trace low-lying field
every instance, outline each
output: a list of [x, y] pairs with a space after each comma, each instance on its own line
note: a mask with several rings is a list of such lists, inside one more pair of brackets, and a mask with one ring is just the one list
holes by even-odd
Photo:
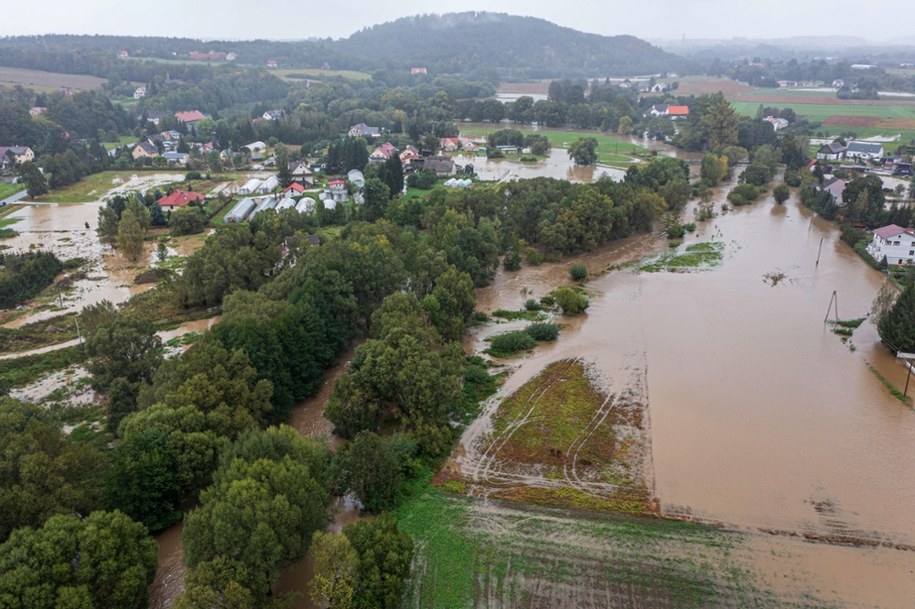
[[549, 365], [538, 375], [500, 403], [490, 414], [491, 430], [465, 444], [466, 454], [460, 455], [444, 468], [434, 482], [444, 488], [467, 491], [473, 495], [562, 507], [639, 514], [653, 513], [646, 478], [648, 451], [644, 422], [644, 393], [638, 378], [619, 394], [607, 394], [599, 386], [594, 371], [579, 360], [564, 360]]
[[308, 79], [315, 78], [342, 78], [350, 80], [367, 80], [371, 79], [371, 75], [367, 73], [363, 72], [347, 70], [328, 70], [308, 68], [292, 68], [288, 69], [272, 69], [268, 72], [281, 79], [290, 82], [301, 82]]
[[744, 535], [719, 531], [705, 526], [659, 519], [577, 513], [459, 497], [433, 490], [420, 495], [397, 511], [401, 527], [412, 535], [417, 545], [416, 564], [405, 606], [417, 609], [448, 607], [543, 609], [627, 607], [673, 608], [758, 607], [824, 607], [785, 591], [802, 575], [775, 563], [780, 579], [780, 598], [753, 573], [755, 552], [746, 547]]
[[65, 88], [84, 90], [92, 89], [101, 86], [106, 80], [95, 76], [58, 73], [31, 69], [0, 66], [0, 84], [21, 85], [25, 87], [43, 90]]

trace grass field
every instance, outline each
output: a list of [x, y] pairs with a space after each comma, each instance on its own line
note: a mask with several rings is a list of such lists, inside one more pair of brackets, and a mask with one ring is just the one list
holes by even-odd
[[103, 142], [102, 145], [107, 152], [121, 146], [137, 142], [137, 137], [130, 135], [124, 135], [126, 136], [121, 136], [117, 142]]
[[284, 80], [292, 82], [300, 82], [307, 79], [314, 78], [342, 78], [350, 80], [367, 80], [371, 79], [371, 75], [367, 73], [363, 72], [347, 70], [327, 70], [308, 68], [291, 68], [289, 69], [273, 69], [269, 70], [270, 73]]
[[42, 91], [55, 90], [65, 87], [80, 90], [86, 90], [98, 87], [106, 81], [96, 76], [68, 74], [29, 69], [0, 66], [0, 84], [20, 85]]
[[[78, 182], [64, 188], [53, 191], [36, 199], [41, 202], [68, 203], [83, 203], [96, 201], [104, 197], [107, 193], [121, 184], [116, 184], [112, 181], [119, 178], [125, 182], [135, 173], [131, 170], [124, 171], [105, 171], [87, 176]], [[174, 173], [176, 183], [184, 179], [184, 173]], [[163, 170], [154, 172], [165, 174], [174, 172]], [[142, 177], [146, 173], [138, 173]]]
[[[755, 580], [752, 570], [754, 554], [744, 546], [744, 535], [717, 531], [705, 526], [651, 518], [591, 515], [463, 498], [430, 489], [403, 506], [397, 513], [401, 527], [413, 536], [417, 550], [416, 566], [405, 606], [417, 609], [448, 607], [549, 608], [649, 607], [653, 609], [735, 607], [808, 607], [806, 602], [786, 602]], [[784, 566], [784, 582], [790, 582], [797, 575]]]
[[[567, 149], [572, 142], [581, 137], [594, 137], [598, 142], [599, 163], [619, 167], [625, 168], [638, 160], [632, 157], [646, 157], [650, 155], [650, 151], [645, 147], [632, 143], [629, 137], [593, 131], [584, 131], [549, 129], [535, 129], [528, 126], [512, 125], [509, 129], [516, 129], [525, 134], [536, 134], [546, 136], [549, 140], [552, 147]], [[460, 126], [462, 135], [468, 137], [483, 137], [495, 131], [505, 128], [505, 126], [482, 123], [465, 123]]]
[[23, 185], [19, 184], [0, 183], [0, 200], [6, 199], [6, 198], [15, 194], [25, 189]]

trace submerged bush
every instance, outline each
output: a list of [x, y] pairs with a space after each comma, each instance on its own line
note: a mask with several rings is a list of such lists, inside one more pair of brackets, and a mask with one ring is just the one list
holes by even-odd
[[536, 341], [531, 335], [524, 331], [514, 331], [495, 336], [490, 343], [489, 353], [497, 357], [505, 357], [517, 352], [531, 349], [536, 345]]
[[551, 341], [557, 339], [559, 332], [559, 327], [557, 324], [550, 322], [536, 322], [527, 326], [524, 331], [532, 338], [537, 341]]

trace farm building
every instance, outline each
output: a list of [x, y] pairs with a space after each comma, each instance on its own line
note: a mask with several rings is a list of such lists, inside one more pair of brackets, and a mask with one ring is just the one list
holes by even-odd
[[242, 187], [237, 190], [238, 194], [243, 195], [257, 194], [259, 188], [261, 184], [261, 180], [255, 178], [247, 181]]
[[315, 209], [317, 203], [312, 197], [306, 197], [301, 199], [295, 207], [296, 211], [300, 213], [312, 213]]
[[251, 213], [248, 219], [250, 220], [263, 211], [275, 209], [278, 203], [277, 199], [273, 197], [263, 197], [259, 199], [257, 204], [255, 208]]
[[885, 154], [884, 148], [882, 144], [878, 143], [858, 141], [854, 141], [849, 143], [845, 151], [845, 158], [865, 160], [882, 158]]
[[841, 160], [845, 153], [845, 146], [838, 142], [834, 142], [822, 145], [818, 151], [816, 157], [820, 160], [838, 161]]
[[275, 208], [277, 212], [287, 209], [294, 208], [296, 204], [295, 200], [291, 196], [287, 196], [278, 202]]
[[261, 183], [261, 187], [259, 191], [262, 194], [266, 194], [271, 193], [276, 190], [279, 186], [279, 179], [274, 175], [272, 175]]
[[353, 169], [348, 172], [347, 176], [347, 180], [351, 183], [357, 188], [360, 189], [364, 188], [365, 184], [365, 179], [363, 173], [357, 169]]
[[239, 223], [244, 221], [257, 205], [255, 201], [251, 198], [244, 198], [232, 208], [232, 209], [224, 218], [225, 223]]

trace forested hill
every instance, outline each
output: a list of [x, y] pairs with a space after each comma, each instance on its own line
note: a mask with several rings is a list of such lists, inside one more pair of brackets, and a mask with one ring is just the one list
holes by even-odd
[[584, 33], [536, 18], [494, 13], [477, 13], [467, 12], [442, 15], [427, 15], [404, 18], [365, 29], [332, 44], [349, 55], [371, 61], [383, 61], [392, 66], [424, 66], [435, 72], [466, 73], [482, 67], [497, 68], [502, 74], [515, 74], [534, 77], [589, 76], [616, 76], [687, 71], [688, 63], [685, 59], [665, 52], [640, 39], [630, 36], [616, 36], [610, 37]]
[[[0, 65], [147, 82], [163, 67], [143, 59], [187, 60], [190, 52], [232, 52], [237, 65], [262, 66], [275, 60], [281, 68], [327, 68], [401, 76], [412, 67], [426, 67], [430, 75], [457, 74], [493, 81], [508, 78], [608, 77], [689, 71], [690, 61], [631, 36], [608, 37], [576, 31], [541, 19], [483, 12], [409, 17], [364, 29], [345, 39], [296, 41], [205, 41], [183, 38], [112, 36], [60, 35], [0, 37]], [[212, 67], [228, 63], [224, 60], [169, 64], [170, 77], [194, 81]], [[126, 51], [132, 61], [119, 60], [119, 51]]]

